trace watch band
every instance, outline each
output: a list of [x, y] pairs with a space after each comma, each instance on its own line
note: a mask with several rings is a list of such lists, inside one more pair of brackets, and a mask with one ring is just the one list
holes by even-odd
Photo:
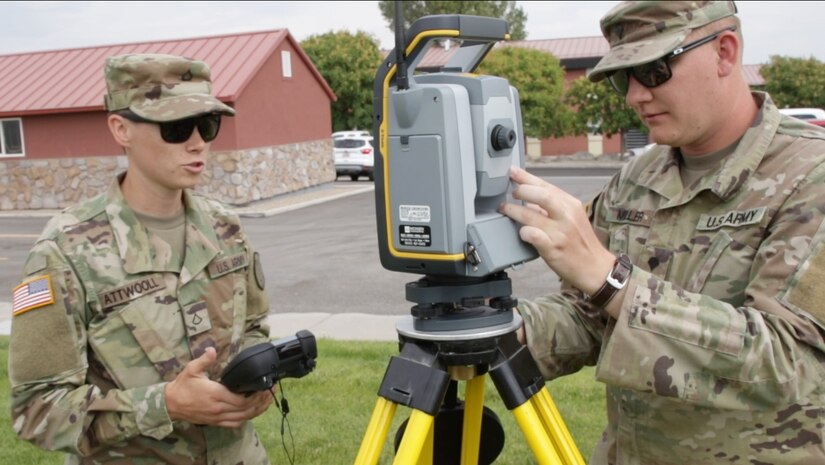
[[610, 301], [626, 284], [629, 279], [632, 272], [633, 266], [628, 256], [622, 253], [616, 260], [603, 285], [592, 295], [588, 297], [589, 303], [597, 307], [604, 308]]

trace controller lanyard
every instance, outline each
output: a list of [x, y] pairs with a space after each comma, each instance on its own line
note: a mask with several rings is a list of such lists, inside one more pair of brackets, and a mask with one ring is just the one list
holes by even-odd
[[[281, 414], [281, 426], [280, 431], [284, 450], [290, 465], [294, 465], [295, 451], [294, 439], [287, 416], [289, 412], [289, 405], [287, 400], [284, 395], [284, 391], [280, 379], [278, 381], [278, 390], [281, 394], [280, 403], [273, 388], [269, 389], [278, 410]], [[289, 434], [292, 452], [291, 453], [287, 447], [285, 436], [287, 430]]]

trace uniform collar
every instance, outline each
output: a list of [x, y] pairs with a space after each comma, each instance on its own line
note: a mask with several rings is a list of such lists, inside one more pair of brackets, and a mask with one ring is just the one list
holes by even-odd
[[201, 208], [196, 205], [196, 199], [188, 190], [184, 190], [183, 197], [186, 214], [185, 254], [183, 268], [180, 275], [181, 284], [185, 284], [206, 267], [215, 257], [221, 253], [220, 243], [216, 234], [216, 230], [211, 217]]
[[105, 210], [113, 232], [116, 245], [125, 271], [131, 274], [151, 272], [180, 272], [182, 284], [188, 281], [208, 265], [213, 258], [220, 253], [217, 237], [208, 217], [194, 205], [195, 201], [187, 190], [184, 190], [184, 206], [186, 213], [185, 254], [183, 268], [179, 270], [175, 265], [158, 256], [151, 244], [152, 235], [138, 220], [134, 212], [127, 204], [120, 185], [126, 173], [119, 174], [107, 193], [107, 202]]
[[684, 203], [703, 190], [709, 190], [724, 201], [733, 197], [744, 185], [762, 161], [779, 126], [780, 114], [767, 92], [752, 92], [753, 97], [760, 108], [756, 118], [752, 125], [744, 134], [735, 150], [723, 161], [718, 171], [708, 176], [689, 192], [682, 188], [679, 172], [678, 151], [666, 146], [658, 147], [657, 154], [651, 164], [641, 175], [639, 183], [674, 202]]

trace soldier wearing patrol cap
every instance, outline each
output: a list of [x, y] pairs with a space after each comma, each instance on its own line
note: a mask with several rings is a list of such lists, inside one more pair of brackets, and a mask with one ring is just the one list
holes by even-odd
[[751, 92], [743, 76], [741, 27], [733, 2], [681, 1], [639, 2], [619, 3], [600, 22], [611, 48], [588, 76], [593, 81], [608, 79], [649, 129], [654, 148], [625, 165], [585, 210], [577, 199], [518, 168], [510, 175], [518, 185], [513, 197], [539, 205], [540, 211], [506, 203], [501, 211], [523, 224], [521, 234], [563, 281], [562, 292], [530, 301], [520, 299], [519, 311], [524, 319], [523, 338], [548, 379], [574, 372], [586, 365], [596, 365], [596, 378], [607, 385], [608, 426], [589, 464], [825, 464], [825, 232], [825, 130], [781, 115], [767, 93]]
[[268, 307], [260, 261], [243, 232], [238, 217], [219, 204], [190, 191], [200, 177], [223, 116], [233, 116], [234, 110], [211, 95], [210, 69], [203, 62], [170, 55], [140, 54], [109, 57], [105, 63], [109, 131], [126, 153], [130, 164], [106, 193], [68, 209], [51, 220], [29, 254], [22, 283], [14, 289], [9, 365], [13, 426], [17, 435], [47, 450], [67, 452], [66, 463], [191, 464], [268, 464], [267, 456], [249, 420], [263, 413], [273, 401], [270, 391], [246, 397], [232, 393], [215, 380], [232, 357], [248, 346], [268, 340], [269, 330], [265, 323]]

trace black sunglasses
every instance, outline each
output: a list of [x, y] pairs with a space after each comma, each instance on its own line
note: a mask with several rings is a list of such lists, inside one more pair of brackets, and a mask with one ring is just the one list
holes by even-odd
[[706, 37], [679, 47], [668, 54], [651, 62], [627, 68], [623, 68], [610, 73], [607, 76], [614, 89], [622, 96], [627, 95], [629, 88], [629, 80], [631, 74], [639, 83], [648, 88], [653, 88], [663, 84], [669, 80], [672, 76], [672, 71], [670, 65], [670, 60], [702, 45], [711, 42], [727, 31], [735, 31], [737, 26], [730, 26]]
[[157, 122], [148, 120], [137, 115], [129, 110], [118, 113], [123, 117], [133, 122], [150, 123], [157, 124], [160, 129], [160, 133], [163, 140], [168, 143], [175, 144], [186, 142], [191, 136], [196, 126], [199, 133], [204, 142], [212, 142], [217, 136], [220, 128], [221, 120], [221, 114], [206, 114], [180, 120], [168, 122]]

